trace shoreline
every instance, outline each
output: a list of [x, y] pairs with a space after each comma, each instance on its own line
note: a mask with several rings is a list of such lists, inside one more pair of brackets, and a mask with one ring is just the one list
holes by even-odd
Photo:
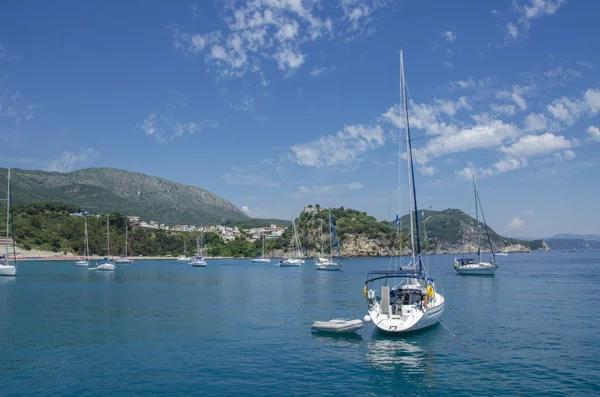
[[[73, 261], [84, 260], [86, 257], [69, 255], [33, 255], [29, 256], [17, 256], [16, 261]], [[126, 257], [132, 261], [145, 260], [163, 260], [178, 261], [178, 257], [166, 256], [140, 256], [136, 257]], [[341, 256], [340, 259], [365, 258], [389, 258], [394, 256], [386, 255], [379, 255], [377, 256]], [[207, 257], [204, 259], [211, 260], [236, 259], [249, 260], [253, 257], [227, 257], [219, 256], [217, 257]], [[437, 253], [433, 254], [424, 254], [424, 256], [433, 255], [477, 255], [474, 253]], [[107, 256], [91, 256], [87, 258], [90, 262], [104, 259]], [[524, 252], [520, 251], [510, 252], [508, 254], [517, 254], [535, 252], [537, 251]], [[272, 257], [267, 259], [277, 260], [284, 259], [283, 257]], [[313, 256], [303, 258], [309, 260], [313, 259]], [[9, 255], [9, 260], [13, 260], [15, 259]], [[118, 257], [111, 257], [114, 259], [118, 259]], [[189, 258], [191, 261], [192, 257]]]

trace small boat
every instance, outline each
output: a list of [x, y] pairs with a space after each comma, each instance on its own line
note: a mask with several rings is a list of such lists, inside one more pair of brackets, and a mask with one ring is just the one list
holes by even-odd
[[90, 268], [91, 270], [104, 271], [115, 271], [115, 267], [114, 260], [110, 256], [110, 239], [109, 218], [107, 214], [107, 255], [108, 256], [97, 262], [97, 266], [94, 268]]
[[128, 228], [126, 224], [126, 231], [125, 235], [126, 239], [125, 246], [125, 256], [120, 257], [115, 259], [115, 263], [118, 264], [128, 264], [133, 263], [133, 259], [128, 258]]
[[292, 233], [291, 248], [293, 256], [286, 258], [282, 259], [276, 266], [283, 267], [301, 267], [304, 261], [301, 248], [300, 243], [294, 221], [292, 219]]
[[[6, 239], [5, 254], [0, 257], [0, 276], [16, 276], [16, 259], [14, 243], [14, 239], [10, 238], [10, 232], [11, 206], [10, 174], [10, 167], [8, 170], [7, 199], [6, 220]], [[12, 265], [9, 259], [9, 249], [11, 240], [13, 244], [13, 260]], [[13, 238], [14, 236], [14, 230], [13, 232]], [[14, 228], [14, 222], [13, 225]]]
[[80, 267], [88, 267], [89, 265], [89, 259], [88, 261], [89, 253], [88, 233], [87, 230], [87, 219], [84, 219], [84, 255], [83, 255], [85, 259], [79, 260], [75, 262], [75, 266]]
[[355, 332], [363, 326], [362, 320], [358, 319], [351, 320], [349, 319], [332, 319], [328, 321], [315, 321], [310, 329], [317, 332], [349, 333]]
[[251, 262], [256, 263], [270, 263], [270, 258], [267, 258], [265, 257], [264, 246], [265, 243], [264, 234], [262, 234], [262, 254], [263, 255], [252, 258], [251, 257]]
[[495, 255], [498, 256], [508, 256], [508, 253], [502, 252], [496, 252]]
[[[458, 274], [467, 275], [494, 275], [498, 266], [496, 261], [495, 254], [493, 250], [492, 243], [483, 211], [474, 176], [473, 177], [473, 185], [475, 197], [475, 203], [478, 239], [477, 260], [474, 258], [455, 258], [454, 264], [454, 268]], [[481, 230], [479, 218], [479, 214], [480, 210], [482, 215], [483, 221], [485, 227], [491, 255], [490, 262], [483, 262], [481, 256]]]
[[[191, 267], [207, 267], [207, 263], [205, 259], [202, 255], [203, 251], [201, 249], [200, 241], [201, 240], [197, 239], [197, 255], [193, 257], [190, 263]], [[202, 245], [204, 245], [203, 233], [202, 231], [201, 237], [202, 241]]]
[[184, 253], [183, 255], [178, 257], [177, 260], [178, 261], [188, 261], [189, 263], [190, 259], [188, 255], [188, 252], [186, 244], [184, 239]]
[[315, 259], [315, 266], [317, 270], [332, 271], [340, 271], [343, 265], [339, 260], [335, 261], [333, 253], [333, 247], [335, 247], [337, 251], [338, 258], [340, 254], [339, 244], [335, 230], [335, 222], [332, 217], [331, 210], [329, 210], [330, 236], [330, 257], [319, 257]]

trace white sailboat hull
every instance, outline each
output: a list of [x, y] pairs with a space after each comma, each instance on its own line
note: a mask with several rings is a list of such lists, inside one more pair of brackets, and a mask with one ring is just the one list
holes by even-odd
[[204, 260], [194, 260], [190, 262], [190, 265], [193, 267], [207, 267], [207, 262]]
[[115, 271], [115, 265], [111, 263], [102, 263], [104, 264], [100, 264], [95, 267], [94, 270], [101, 271]]
[[301, 267], [304, 261], [300, 259], [288, 259], [281, 261], [279, 264], [280, 267]]
[[191, 259], [188, 257], [180, 257], [175, 260], [180, 261], [185, 261], [189, 262]]
[[16, 267], [12, 265], [0, 264], [0, 276], [16, 276]]
[[252, 258], [251, 261], [253, 263], [270, 263], [271, 260], [268, 258]]
[[128, 258], [117, 258], [116, 260], [115, 258], [115, 263], [118, 264], [128, 264], [133, 263], [133, 260]]
[[472, 264], [461, 266], [457, 266], [455, 269], [458, 274], [465, 275], [494, 275], [496, 270], [496, 266], [488, 263], [481, 263], [479, 264]]
[[377, 328], [384, 332], [398, 334], [412, 332], [424, 329], [434, 325], [438, 323], [441, 316], [443, 314], [445, 301], [443, 296], [436, 292], [435, 297], [436, 304], [423, 309], [422, 307], [416, 307], [410, 311], [410, 315], [399, 315], [381, 314], [379, 304], [374, 305], [369, 312], [371, 319]]
[[77, 261], [75, 262], [75, 266], [80, 267], [87, 267], [89, 266], [89, 262], [85, 260], [80, 260], [82, 261]]
[[340, 271], [342, 268], [342, 263], [329, 261], [320, 261], [314, 264], [317, 270], [330, 271]]

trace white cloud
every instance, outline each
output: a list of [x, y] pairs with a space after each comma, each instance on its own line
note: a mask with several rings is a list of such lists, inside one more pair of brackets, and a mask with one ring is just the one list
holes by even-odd
[[588, 126], [587, 132], [590, 136], [592, 140], [599, 141], [600, 141], [600, 128], [599, 128], [595, 126], [590, 126], [589, 128]]
[[541, 135], [530, 135], [522, 137], [516, 142], [510, 146], [499, 149], [504, 152], [507, 156], [514, 157], [530, 157], [552, 153], [562, 150], [570, 149], [574, 146], [574, 142], [562, 136], [550, 133], [546, 133]]
[[364, 185], [361, 183], [357, 182], [353, 182], [347, 185], [350, 190], [358, 190], [364, 188]]
[[182, 93], [178, 93], [178, 98], [175, 105], [171, 100], [166, 106], [167, 114], [160, 114], [156, 112], [151, 112], [142, 122], [137, 123], [137, 127], [143, 131], [147, 135], [154, 138], [159, 143], [165, 143], [167, 138], [173, 139], [181, 137], [187, 134], [192, 135], [207, 129], [217, 129], [221, 124], [217, 121], [209, 119], [200, 122], [192, 121], [179, 121], [175, 119], [176, 112], [187, 107], [186, 97]]
[[159, 142], [164, 142], [164, 138], [160, 130], [157, 125], [156, 119], [157, 117], [156, 113], [152, 112], [142, 123], [138, 123], [138, 127], [148, 135], [153, 137]]
[[507, 124], [499, 120], [491, 120], [484, 123], [480, 123], [472, 127], [463, 129], [453, 134], [447, 134], [429, 140], [424, 147], [413, 150], [415, 161], [421, 164], [425, 164], [432, 158], [439, 157], [447, 154], [465, 152], [473, 149], [482, 148], [489, 148], [497, 146], [518, 135], [519, 130], [514, 124]]
[[215, 70], [221, 78], [229, 78], [240, 77], [249, 72], [258, 74], [264, 82], [261, 69], [264, 62], [275, 61], [279, 69], [286, 74], [295, 71], [306, 62], [308, 50], [304, 49], [317, 40], [334, 37], [334, 22], [336, 25], [337, 35], [351, 40], [374, 33], [374, 11], [389, 5], [387, 1], [378, 0], [368, 3], [357, 0], [341, 0], [336, 7], [343, 15], [339, 18], [332, 18], [321, 2], [317, 0], [246, 0], [237, 2], [222, 2], [223, 8], [221, 13], [224, 24], [223, 29], [193, 33], [185, 33], [180, 26], [172, 30], [175, 48], [185, 54], [190, 55], [202, 53], [211, 70]]
[[525, 110], [527, 107], [527, 103], [523, 97], [525, 95], [530, 92], [532, 88], [527, 86], [522, 86], [514, 85], [511, 91], [501, 91], [496, 94], [497, 98], [501, 99], [504, 98], [510, 98], [521, 110]]
[[359, 161], [359, 155], [365, 151], [374, 149], [383, 145], [384, 141], [384, 134], [383, 129], [378, 125], [368, 126], [360, 125], [354, 125], [346, 126], [340, 131], [333, 135], [323, 136], [314, 141], [307, 143], [294, 145], [290, 147], [292, 160], [299, 165], [315, 167], [342, 165], [347, 165]]
[[452, 31], [443, 31], [441, 34], [441, 36], [445, 38], [446, 41], [451, 43], [455, 41], [456, 39], [456, 33]]
[[437, 170], [432, 166], [423, 166], [419, 168], [419, 172], [420, 171], [422, 175], [427, 176], [432, 176], [436, 174], [437, 172]]
[[519, 34], [517, 27], [512, 23], [508, 23], [506, 26], [506, 41], [508, 41], [510, 39], [517, 39], [517, 38]]
[[540, 131], [546, 129], [548, 125], [548, 122], [546, 118], [543, 114], [539, 114], [531, 113], [526, 117], [525, 122], [525, 130], [533, 132]]
[[300, 193], [304, 193], [307, 194], [311, 192], [310, 188], [309, 188], [305, 186], [298, 186], [298, 190]]
[[519, 216], [515, 216], [504, 229], [507, 232], [511, 232], [523, 229], [525, 226], [525, 221], [522, 220]]
[[249, 214], [250, 214], [251, 211], [250, 210], [247, 206], [242, 206], [241, 209], [244, 213]]
[[12, 91], [7, 88], [3, 89], [0, 86], [0, 117], [5, 117], [13, 119], [18, 123], [23, 120], [27, 121], [32, 119], [35, 117], [36, 111], [39, 106], [38, 104], [26, 104], [23, 98], [23, 94], [19, 91]]
[[73, 171], [74, 167], [79, 164], [91, 162], [96, 157], [97, 152], [90, 148], [86, 149], [81, 147], [79, 153], [65, 152], [60, 156], [52, 160], [47, 167], [47, 171], [61, 172], [62, 173]]
[[506, 26], [506, 31], [505, 44], [516, 39], [531, 28], [531, 21], [538, 18], [554, 15], [560, 7], [567, 1], [565, 0], [529, 0], [528, 4], [522, 7], [521, 8], [515, 0], [512, 5], [512, 8], [519, 12], [520, 16], [518, 20], [520, 27], [518, 28], [510, 21]]
[[584, 95], [584, 99], [586, 103], [590, 108], [592, 113], [595, 114], [600, 110], [600, 89], [588, 89]]
[[498, 115], [504, 115], [511, 116], [515, 114], [516, 110], [514, 105], [506, 105], [490, 104], [490, 109], [493, 114]]
[[314, 68], [310, 71], [310, 75], [314, 77], [317, 77], [322, 75], [323, 74], [332, 72], [335, 68], [335, 66], [331, 66], [327, 67], [312, 67]]
[[524, 11], [526, 19], [532, 19], [540, 17], [553, 15], [567, 0], [530, 0], [530, 5], [524, 7]]

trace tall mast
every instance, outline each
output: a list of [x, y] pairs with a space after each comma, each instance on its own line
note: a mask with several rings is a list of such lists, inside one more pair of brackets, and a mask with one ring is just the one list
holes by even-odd
[[478, 205], [478, 197], [475, 179], [475, 177], [473, 174], [473, 183], [475, 200], [476, 214], [477, 223], [478, 245], [478, 251], [477, 249], [479, 263], [481, 263], [481, 241], [480, 224], [478, 214], [479, 210]]
[[330, 256], [332, 260], [333, 258], [333, 233], [332, 220], [331, 211], [329, 208], [329, 218], [330, 236]]
[[6, 243], [5, 262], [8, 266], [9, 260], [9, 237], [10, 231], [9, 227], [10, 221], [10, 168], [8, 168], [8, 177], [7, 198], [6, 223]]
[[109, 228], [109, 217], [107, 214], [107, 256], [110, 257], [110, 245]]
[[262, 234], [262, 256], [264, 259], [264, 252], [265, 240], [264, 231]]
[[88, 241], [87, 222], [87, 218], [84, 218], [84, 245], [85, 243], [84, 250], [85, 248], [84, 256], [86, 257], [86, 261], [88, 259], [89, 255], [89, 245]]
[[126, 224], [126, 238], [125, 253], [125, 257], [129, 256], [128, 255], [128, 228]]
[[[421, 252], [421, 246], [420, 241], [418, 220], [417, 216], [418, 212], [418, 208], [416, 198], [416, 189], [414, 181], [414, 170], [412, 158], [412, 148], [410, 136], [409, 120], [408, 113], [406, 88], [404, 72], [403, 57], [403, 52], [400, 48], [401, 82], [403, 96], [405, 116], [406, 137], [407, 143], [407, 159], [409, 167], [409, 188], [412, 188], [411, 200], [414, 208], [411, 208], [411, 237], [413, 266], [416, 266], [415, 259], [414, 244], [415, 236], [416, 234], [417, 254], [420, 258]], [[422, 270], [422, 263], [419, 261], [420, 270]], [[413, 231], [413, 221], [414, 223], [414, 234]]]

